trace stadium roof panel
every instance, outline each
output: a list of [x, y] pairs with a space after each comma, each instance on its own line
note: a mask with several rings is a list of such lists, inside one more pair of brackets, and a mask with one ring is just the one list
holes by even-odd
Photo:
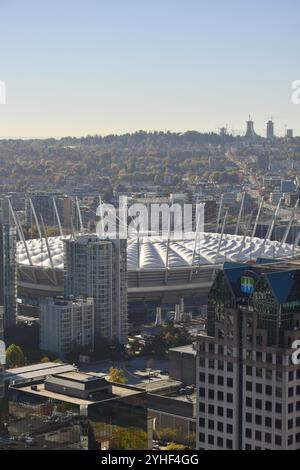
[[[195, 266], [221, 264], [227, 261], [244, 262], [261, 257], [268, 259], [288, 258], [299, 252], [299, 248], [294, 254], [293, 246], [275, 241], [266, 241], [264, 245], [264, 239], [253, 238], [251, 244], [251, 237], [246, 237], [235, 235], [224, 235], [220, 243], [221, 234], [211, 233], [200, 233], [195, 244], [195, 234], [191, 234], [188, 239], [170, 239], [168, 249], [168, 240], [157, 237], [141, 237], [139, 241], [135, 239], [128, 239], [127, 260], [129, 271], [144, 270], [155, 270], [170, 268], [181, 268], [190, 266], [194, 260]], [[33, 265], [41, 268], [50, 269], [51, 265], [45, 239], [32, 239], [27, 241], [28, 249]], [[48, 241], [53, 263], [55, 269], [63, 269], [64, 264], [63, 251], [63, 240], [59, 237], [49, 237]], [[18, 264], [29, 266], [29, 262], [23, 242], [19, 242], [17, 248]]]

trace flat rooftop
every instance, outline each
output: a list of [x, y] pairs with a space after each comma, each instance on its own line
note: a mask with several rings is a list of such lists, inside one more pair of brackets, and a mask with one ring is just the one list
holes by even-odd
[[189, 345], [181, 346], [180, 347], [170, 348], [169, 351], [176, 352], [191, 354], [195, 356], [196, 356], [196, 351], [194, 349], [192, 344]]
[[13, 381], [18, 382], [23, 382], [37, 380], [51, 375], [55, 375], [65, 373], [76, 371], [76, 367], [69, 364], [49, 362], [45, 363], [37, 364], [21, 367], [19, 368], [7, 369], [5, 375], [5, 380], [11, 382]]
[[25, 383], [24, 386], [19, 386], [15, 387], [16, 390], [42, 397], [52, 399], [69, 403], [76, 405], [86, 405], [86, 406], [107, 401], [111, 400], [140, 394], [141, 391], [115, 385], [112, 386], [112, 393], [103, 393], [101, 397], [101, 391], [99, 394], [99, 398], [93, 400], [83, 399], [55, 392], [50, 391], [45, 389], [45, 382], [35, 385], [35, 389], [33, 390], [31, 385]]
[[144, 382], [140, 383], [136, 386], [150, 393], [163, 393], [161, 392], [167, 391], [171, 389], [177, 389], [183, 384], [179, 381], [175, 380], [165, 378], [167, 379], [159, 379], [154, 381], [148, 382]]
[[78, 382], [90, 382], [96, 380], [98, 380], [105, 377], [105, 375], [101, 376], [97, 376], [74, 370], [75, 371], [68, 371], [61, 373], [56, 373], [54, 377], [58, 376], [59, 378]]

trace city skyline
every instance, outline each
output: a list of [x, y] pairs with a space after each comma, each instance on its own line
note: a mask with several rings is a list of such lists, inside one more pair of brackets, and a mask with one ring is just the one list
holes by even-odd
[[219, 127], [228, 126], [228, 130], [239, 134], [243, 133], [248, 113], [255, 121], [257, 134], [265, 135], [266, 123], [271, 115], [275, 120], [275, 135], [284, 135], [286, 126], [294, 129], [295, 135], [300, 135], [300, 106], [291, 104], [292, 82], [300, 78], [295, 55], [300, 45], [300, 35], [296, 21], [300, 8], [298, 2], [290, 0], [286, 3], [266, 1], [262, 4], [256, 0], [249, 5], [242, 4], [236, 0], [219, 1], [209, 4], [192, 0], [184, 4], [178, 1], [167, 1], [162, 5], [157, 1], [142, 5], [135, 0], [110, 4], [90, 0], [88, 5], [79, 0], [41, 4], [35, 0], [26, 1], [0, 2], [1, 25], [0, 40], [3, 45], [0, 78], [6, 84], [7, 94], [6, 104], [0, 106], [1, 138], [30, 138], [118, 134], [139, 131], [168, 130], [176, 132], [191, 130], [217, 132]]

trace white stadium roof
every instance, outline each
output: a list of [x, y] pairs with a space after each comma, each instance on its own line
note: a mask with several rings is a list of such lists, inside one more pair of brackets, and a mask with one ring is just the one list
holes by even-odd
[[[226, 261], [248, 261], [259, 257], [268, 258], [286, 258], [295, 255], [292, 245], [269, 240], [264, 243], [264, 239], [254, 238], [246, 237], [235, 235], [224, 235], [220, 244], [220, 234], [212, 233], [201, 233], [198, 237], [194, 258], [194, 265], [204, 265], [221, 264]], [[127, 261], [129, 271], [135, 271], [139, 268], [143, 270], [154, 270], [170, 268], [184, 268], [192, 265], [195, 245], [195, 233], [187, 239], [170, 239], [168, 250], [168, 240], [157, 237], [141, 237], [139, 241], [135, 239], [128, 240]], [[52, 267], [49, 257], [45, 239], [32, 239], [27, 241], [27, 246], [33, 266], [47, 269]], [[63, 240], [59, 237], [49, 237], [48, 242], [54, 268], [63, 270]], [[17, 253], [19, 265], [30, 265], [23, 242], [18, 242]], [[167, 261], [167, 250], [168, 252], [168, 264]], [[299, 253], [299, 247], [296, 252]]]

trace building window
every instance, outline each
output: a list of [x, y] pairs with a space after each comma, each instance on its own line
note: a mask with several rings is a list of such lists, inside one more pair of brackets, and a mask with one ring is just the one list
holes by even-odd
[[223, 432], [224, 427], [222, 422], [218, 422], [217, 425], [217, 429], [219, 432]]
[[227, 402], [229, 403], [233, 403], [233, 394], [229, 393], [227, 393]]
[[261, 441], [261, 432], [259, 431], [255, 431], [255, 439], [259, 441]]
[[199, 406], [199, 412], [204, 413], [205, 411], [205, 404], [204, 403], [200, 403]]
[[231, 424], [227, 424], [226, 429], [226, 430], [228, 434], [232, 434], [233, 432], [233, 426]]
[[265, 433], [265, 442], [267, 443], [271, 443], [272, 441], [272, 435], [269, 433]]
[[265, 420], [265, 426], [268, 427], [272, 427], [272, 419], [270, 417], [266, 417]]
[[282, 421], [278, 419], [275, 419], [275, 428], [277, 429], [281, 429], [282, 427]]
[[252, 399], [250, 397], [246, 397], [246, 406], [248, 407], [252, 407]]
[[281, 446], [282, 442], [281, 436], [277, 435], [275, 435], [275, 444], [279, 446]]
[[227, 378], [227, 387], [232, 388], [233, 386], [233, 379], [231, 378]]
[[252, 391], [253, 387], [252, 382], [247, 381], [246, 384], [246, 391]]
[[228, 439], [226, 441], [226, 447], [229, 451], [230, 450], [233, 448], [233, 444], [232, 440]]
[[282, 405], [280, 403], [276, 403], [275, 405], [275, 409], [276, 413], [282, 413]]
[[255, 415], [255, 424], [260, 425], [262, 424], [262, 416], [260, 415]]
[[256, 399], [255, 401], [255, 405], [256, 409], [262, 409], [262, 400]]
[[266, 395], [272, 396], [270, 395], [272, 395], [272, 386], [268, 385], [266, 385], [265, 389]]
[[272, 364], [272, 354], [270, 353], [266, 353], [266, 362]]
[[205, 426], [205, 419], [203, 418], [199, 418], [199, 427], [204, 428]]

